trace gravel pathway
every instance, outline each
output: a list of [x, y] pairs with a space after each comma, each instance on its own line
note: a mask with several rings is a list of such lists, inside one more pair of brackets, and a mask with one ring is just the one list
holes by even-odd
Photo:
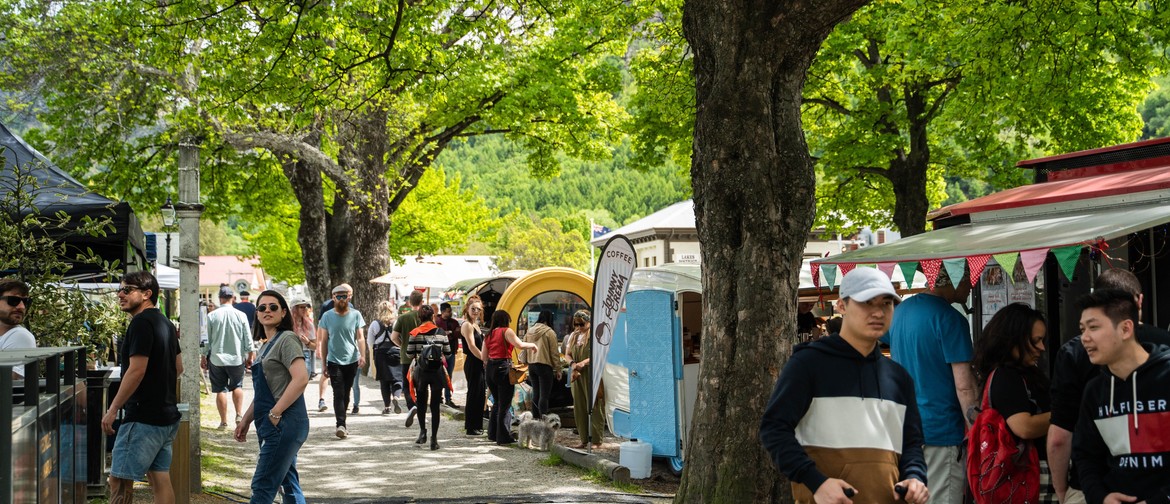
[[[417, 422], [411, 429], [404, 426], [405, 414], [381, 415], [381, 401], [376, 381], [362, 377], [360, 414], [348, 416], [349, 437], [337, 439], [332, 406], [325, 412], [316, 411], [318, 396], [317, 378], [310, 381], [305, 400], [310, 406], [310, 435], [299, 454], [298, 471], [309, 503], [363, 503], [429, 502], [442, 503], [484, 502], [610, 502], [627, 503], [670, 502], [669, 496], [624, 493], [614, 488], [584, 480], [585, 471], [568, 465], [548, 466], [541, 463], [549, 458], [546, 452], [494, 445], [483, 436], [469, 437], [462, 433], [463, 422], [442, 416], [439, 432], [440, 449], [436, 451], [414, 443], [419, 431]], [[218, 418], [212, 396], [204, 396], [201, 404], [204, 451], [204, 489], [232, 500], [246, 501], [255, 464], [256, 445], [253, 429], [246, 444], [233, 441], [231, 429], [217, 430]], [[245, 409], [252, 397], [250, 376], [245, 379]], [[462, 390], [457, 389], [455, 403], [464, 404]], [[331, 405], [331, 391], [326, 390], [326, 401]]]

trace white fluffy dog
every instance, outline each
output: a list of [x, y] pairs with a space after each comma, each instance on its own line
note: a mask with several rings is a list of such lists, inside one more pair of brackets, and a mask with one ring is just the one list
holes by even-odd
[[533, 419], [531, 413], [526, 411], [520, 415], [519, 436], [518, 442], [521, 447], [530, 448], [534, 442], [537, 450], [548, 451], [555, 438], [555, 434], [561, 425], [560, 416], [550, 413], [546, 414], [540, 419]]

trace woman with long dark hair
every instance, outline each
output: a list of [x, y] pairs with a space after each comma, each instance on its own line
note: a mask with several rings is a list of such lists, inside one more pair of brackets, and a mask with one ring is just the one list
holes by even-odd
[[[978, 379], [984, 382], [984, 393], [993, 408], [1004, 418], [1010, 431], [1018, 438], [1029, 442], [1036, 449], [1041, 466], [1040, 474], [1047, 474], [1045, 437], [1049, 427], [1051, 414], [1049, 388], [1049, 381], [1037, 364], [1045, 349], [1046, 323], [1042, 313], [1022, 303], [1013, 303], [997, 311], [982, 332], [982, 336], [975, 342], [973, 363]], [[1055, 502], [1050, 485], [1042, 485], [1040, 502]]]
[[481, 352], [484, 340], [483, 332], [481, 326], [483, 322], [483, 302], [477, 295], [471, 295], [465, 302], [462, 315], [464, 321], [460, 329], [467, 353], [463, 368], [467, 384], [467, 391], [465, 413], [465, 430], [467, 435], [476, 436], [482, 434], [485, 404], [486, 384], [483, 358]]
[[539, 348], [539, 352], [526, 354], [526, 361], [529, 365], [529, 370], [533, 385], [533, 418], [538, 419], [549, 412], [549, 402], [555, 377], [561, 373], [562, 362], [557, 351], [557, 339], [556, 332], [552, 327], [554, 323], [553, 314], [550, 310], [542, 310], [539, 314], [536, 323], [531, 326], [525, 335], [525, 341], [535, 344]]
[[244, 442], [250, 426], [255, 420], [260, 449], [251, 486], [251, 503], [271, 504], [279, 490], [284, 495], [284, 502], [305, 503], [295, 463], [300, 448], [308, 437], [309, 423], [303, 394], [308, 382], [308, 373], [304, 364], [304, 345], [293, 329], [293, 322], [287, 302], [279, 293], [266, 289], [257, 299], [257, 321], [253, 329], [254, 341], [265, 341], [252, 368], [254, 399], [235, 431], [235, 440]]
[[442, 390], [450, 385], [445, 366], [445, 358], [451, 358], [453, 353], [449, 337], [445, 331], [434, 324], [433, 319], [435, 313], [431, 305], [421, 305], [417, 312], [421, 325], [411, 331], [405, 352], [413, 361], [412, 373], [420, 430], [416, 443], [421, 444], [428, 440], [425, 412], [429, 404], [431, 414], [430, 431], [430, 450], [439, 450], [437, 436], [440, 419], [439, 411], [442, 400]]
[[482, 353], [486, 355], [486, 374], [488, 386], [491, 392], [493, 404], [488, 427], [488, 439], [502, 445], [515, 443], [508, 425], [506, 412], [510, 409], [515, 387], [509, 380], [509, 372], [512, 363], [511, 356], [514, 346], [530, 350], [538, 354], [539, 350], [535, 344], [521, 341], [510, 327], [511, 317], [505, 310], [497, 309], [492, 316], [492, 329], [485, 341]]

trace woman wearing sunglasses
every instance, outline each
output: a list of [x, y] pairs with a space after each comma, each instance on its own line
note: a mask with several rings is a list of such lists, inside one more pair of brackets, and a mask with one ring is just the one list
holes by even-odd
[[287, 303], [279, 293], [270, 290], [262, 292], [257, 301], [257, 322], [254, 327], [254, 339], [266, 341], [259, 351], [257, 361], [252, 365], [253, 386], [255, 397], [235, 431], [236, 441], [244, 442], [251, 423], [255, 421], [260, 450], [251, 486], [252, 492], [251, 503], [272, 503], [278, 491], [283, 493], [285, 502], [305, 503], [295, 463], [300, 448], [308, 437], [309, 423], [303, 394], [308, 382], [308, 373], [304, 361], [304, 345], [293, 329], [293, 323]]
[[486, 384], [484, 372], [484, 362], [481, 354], [484, 338], [481, 325], [484, 319], [483, 304], [478, 295], [471, 295], [465, 303], [462, 316], [464, 320], [460, 330], [468, 352], [463, 368], [467, 383], [467, 390], [465, 414], [465, 430], [467, 435], [477, 436], [482, 434], [485, 407], [486, 403]]
[[[592, 381], [590, 368], [592, 345], [589, 326], [591, 315], [589, 311], [583, 309], [573, 313], [573, 332], [565, 339], [566, 351], [571, 363], [571, 389], [574, 401], [574, 416], [581, 442], [574, 448], [585, 448], [591, 438], [594, 448], [600, 448], [604, 432], [603, 413], [605, 409], [605, 400], [599, 388], [599, 397], [590, 416], [589, 398]], [[588, 429], [584, 428], [588, 424]]]

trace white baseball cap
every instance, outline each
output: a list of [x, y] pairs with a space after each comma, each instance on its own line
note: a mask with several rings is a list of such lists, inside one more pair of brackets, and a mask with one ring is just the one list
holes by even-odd
[[882, 295], [891, 295], [897, 304], [903, 301], [895, 290], [891, 281], [885, 274], [875, 268], [865, 267], [857, 267], [843, 277], [839, 291], [839, 297], [865, 302]]

